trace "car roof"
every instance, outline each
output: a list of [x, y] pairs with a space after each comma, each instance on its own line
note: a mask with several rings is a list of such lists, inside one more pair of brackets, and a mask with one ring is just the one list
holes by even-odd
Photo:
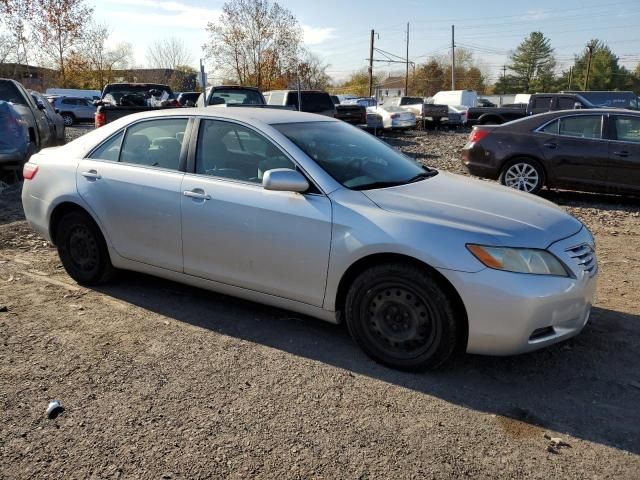
[[329, 117], [315, 114], [284, 109], [240, 107], [204, 107], [199, 108], [175, 108], [156, 110], [144, 112], [127, 116], [126, 118], [138, 120], [145, 118], [154, 118], [170, 116], [183, 116], [181, 115], [222, 118], [226, 118], [243, 121], [255, 120], [267, 124], [296, 123], [308, 122], [329, 121], [337, 122], [340, 121]]

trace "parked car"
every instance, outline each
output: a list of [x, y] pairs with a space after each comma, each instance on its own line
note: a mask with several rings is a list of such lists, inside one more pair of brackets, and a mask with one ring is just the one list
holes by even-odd
[[71, 126], [76, 123], [85, 122], [93, 122], [95, 118], [96, 108], [92, 101], [81, 97], [58, 97], [53, 100], [52, 105], [59, 111], [65, 126]]
[[479, 97], [477, 100], [477, 107], [496, 107], [497, 105], [489, 100], [489, 99]]
[[418, 122], [426, 123], [427, 122], [438, 125], [447, 119], [448, 115], [448, 110], [447, 105], [438, 105], [431, 103], [427, 103], [425, 99], [421, 97], [412, 97], [404, 96], [402, 97], [397, 97], [386, 100], [384, 105], [397, 106], [407, 111], [414, 113]]
[[195, 106], [199, 98], [203, 94], [200, 92], [180, 92], [176, 97], [177, 103], [181, 106], [191, 106], [191, 107]]
[[504, 185], [531, 193], [537, 193], [544, 187], [603, 192], [640, 194], [640, 113], [631, 110], [593, 109], [558, 111], [529, 117], [497, 126], [475, 126], [463, 151], [463, 162], [470, 173], [477, 176], [499, 180]]
[[[301, 107], [300, 111], [334, 117], [336, 113], [336, 108], [328, 93], [320, 90], [300, 90]], [[275, 90], [264, 93], [268, 105], [291, 107], [298, 110], [298, 90]]]
[[367, 111], [367, 118], [366, 131], [372, 132], [376, 135], [384, 129], [384, 125], [382, 117], [380, 114]]
[[[468, 113], [467, 120], [470, 125], [478, 124], [483, 125], [500, 124], [523, 117], [556, 110], [577, 109], [577, 108], [586, 109], [599, 108], [582, 94], [589, 92], [571, 93], [564, 93], [540, 93], [528, 95], [529, 99], [527, 104], [520, 104], [506, 105], [502, 107], [488, 108], [469, 108]], [[611, 105], [616, 104], [616, 99], [622, 98], [619, 94], [625, 92], [597, 92], [599, 94], [599, 101], [606, 102], [607, 94]]]
[[457, 105], [455, 106], [447, 106], [448, 110], [447, 125], [457, 127], [465, 126], [467, 122], [467, 118], [468, 110], [465, 106]]
[[42, 106], [44, 107], [43, 111], [47, 117], [52, 136], [56, 145], [62, 145], [66, 142], [65, 133], [65, 125], [64, 120], [60, 114], [58, 109], [53, 106], [41, 93], [31, 90], [29, 92], [39, 108]]
[[328, 117], [284, 110], [231, 108], [203, 110], [162, 110], [125, 117], [66, 145], [34, 155], [25, 166], [22, 198], [26, 219], [35, 230], [56, 246], [65, 270], [79, 283], [92, 286], [110, 278], [114, 268], [135, 270], [310, 315], [332, 322], [345, 321], [354, 340], [375, 360], [399, 369], [420, 369], [439, 366], [459, 350], [483, 354], [506, 355], [534, 350], [577, 335], [587, 323], [596, 285], [597, 269], [591, 234], [581, 222], [550, 202], [484, 182], [423, 167], [378, 139], [350, 125]]
[[596, 107], [607, 108], [619, 108], [636, 110], [640, 109], [640, 99], [634, 92], [630, 91], [563, 91], [562, 94], [576, 94], [585, 99]]
[[131, 114], [162, 108], [174, 108], [179, 106], [169, 85], [146, 83], [115, 83], [106, 85], [103, 90], [101, 99], [94, 103], [97, 107], [95, 114], [95, 127], [99, 128], [115, 120]]
[[3, 169], [7, 167], [11, 168], [24, 162], [29, 144], [29, 141], [26, 129], [26, 125], [21, 116], [11, 103], [0, 100], [0, 131], [3, 135], [0, 135], [0, 168]]
[[432, 98], [432, 103], [444, 105], [459, 105], [467, 107], [476, 107], [478, 96], [476, 91], [470, 90], [452, 90], [450, 91], [438, 91]]
[[22, 161], [41, 149], [55, 144], [55, 139], [52, 135], [48, 120], [44, 110], [44, 106], [39, 107], [25, 88], [18, 82], [8, 79], [0, 79], [0, 100], [10, 102], [15, 109], [20, 115], [27, 129], [29, 143], [26, 156]]
[[379, 106], [375, 107], [369, 107], [366, 111], [380, 115], [382, 119], [384, 129], [404, 130], [416, 127], [416, 115], [397, 106]]
[[253, 87], [230, 85], [223, 85], [206, 88], [205, 95], [199, 96], [196, 104], [198, 107], [213, 106], [263, 106], [267, 104], [264, 96], [258, 88]]
[[48, 96], [69, 97], [84, 98], [92, 102], [101, 98], [101, 94], [100, 90], [76, 89], [66, 89], [50, 88], [45, 91], [45, 96], [50, 97]]

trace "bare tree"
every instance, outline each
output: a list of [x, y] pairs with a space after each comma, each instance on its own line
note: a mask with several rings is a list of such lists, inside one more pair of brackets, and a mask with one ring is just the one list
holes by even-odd
[[94, 78], [95, 86], [101, 89], [111, 80], [113, 70], [120, 70], [127, 69], [133, 62], [133, 50], [131, 44], [123, 41], [112, 48], [108, 48], [107, 41], [110, 35], [109, 27], [104, 24], [92, 24], [87, 29], [83, 39], [81, 53], [86, 58]]
[[0, 0], [0, 20], [6, 28], [8, 35], [11, 39], [11, 45], [13, 50], [11, 56], [15, 63], [21, 63], [28, 64], [29, 42], [27, 31], [27, 25], [33, 17], [35, 10], [35, 3], [31, 0]]
[[181, 66], [188, 65], [193, 59], [186, 44], [180, 39], [174, 37], [170, 37], [156, 41], [148, 47], [146, 55], [147, 62], [149, 67], [154, 68], [172, 69], [176, 70]]
[[217, 23], [208, 23], [209, 43], [203, 47], [208, 58], [212, 60], [216, 68], [225, 76], [234, 77], [242, 84], [251, 84], [263, 89], [268, 89], [286, 80], [286, 76], [297, 68], [303, 34], [302, 30], [297, 20], [290, 11], [268, 0], [230, 0], [223, 5], [222, 14]]
[[44, 56], [59, 70], [60, 82], [62, 86], [67, 86], [67, 78], [65, 68], [65, 59], [74, 52], [74, 48], [78, 46], [83, 38], [85, 27], [94, 9], [85, 5], [85, 0], [32, 0], [33, 7], [37, 14], [32, 16], [32, 24], [35, 36]]
[[322, 63], [322, 61], [317, 56], [305, 50], [297, 68], [297, 73], [299, 77], [301, 85], [301, 88], [310, 89], [325, 90], [331, 85], [331, 78], [326, 72], [328, 65]]
[[5, 34], [0, 34], [0, 64], [5, 63], [11, 58], [14, 52], [13, 37], [9, 35]]

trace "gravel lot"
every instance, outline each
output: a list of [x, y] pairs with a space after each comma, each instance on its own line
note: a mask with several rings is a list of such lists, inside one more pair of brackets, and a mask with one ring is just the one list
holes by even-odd
[[[637, 478], [640, 467], [640, 306], [639, 201], [590, 194], [546, 192], [546, 196], [580, 218], [596, 234], [601, 270], [598, 297], [590, 324], [578, 338], [535, 353], [505, 359], [466, 355], [437, 373], [409, 374], [388, 370], [368, 360], [349, 339], [345, 328], [141, 275], [124, 273], [117, 283], [98, 289], [79, 288], [64, 272], [53, 248], [28, 229], [20, 205], [20, 184], [0, 192], [0, 308], [0, 357], [0, 478], [394, 478], [621, 478]], [[462, 173], [457, 151], [466, 142], [466, 133], [420, 132], [385, 140], [431, 166]], [[49, 399], [60, 399], [65, 410], [54, 420], [44, 414]], [[88, 130], [70, 128], [70, 137]]]

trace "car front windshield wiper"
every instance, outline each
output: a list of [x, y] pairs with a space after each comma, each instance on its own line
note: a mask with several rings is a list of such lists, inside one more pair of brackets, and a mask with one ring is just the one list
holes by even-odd
[[396, 186], [403, 185], [407, 182], [401, 181], [379, 181], [357, 185], [349, 188], [353, 190], [364, 190], [393, 187]]
[[434, 176], [438, 174], [437, 170], [427, 170], [419, 173], [410, 179], [405, 182], [407, 183], [413, 183], [424, 179], [433, 177]]

